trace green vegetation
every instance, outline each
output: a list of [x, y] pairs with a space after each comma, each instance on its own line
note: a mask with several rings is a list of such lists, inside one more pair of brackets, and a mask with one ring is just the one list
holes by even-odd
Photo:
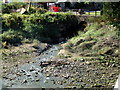
[[27, 3], [18, 2], [20, 3], [15, 2], [13, 3], [3, 4], [2, 7], [2, 13], [9, 13], [13, 12], [13, 11], [23, 7], [26, 7], [27, 5]]
[[99, 16], [100, 16], [101, 12], [102, 11], [95, 11], [97, 12], [94, 11], [92, 12], [85, 12], [85, 15], [91, 15], [96, 16], [94, 15]]
[[120, 2], [105, 2], [103, 5], [103, 17], [107, 20], [120, 22], [118, 21], [120, 18], [120, 11], [119, 13], [120, 9], [120, 4], [119, 6]]
[[[102, 57], [110, 56], [118, 58], [116, 57], [118, 57], [120, 53], [119, 52], [120, 48], [119, 50], [119, 40], [120, 28], [117, 27], [110, 24], [106, 24], [102, 22], [98, 24], [97, 22], [95, 23], [93, 23], [86, 27], [84, 31], [79, 31], [77, 36], [74, 37], [70, 39], [64, 47], [65, 47], [65, 49], [72, 53], [74, 53], [78, 55], [78, 56], [91, 57], [95, 57], [96, 59], [96, 55], [98, 57], [104, 56]], [[120, 24], [116, 25], [119, 26], [119, 25]]]
[[[2, 39], [3, 43], [6, 42], [6, 46], [8, 44], [13, 44], [20, 43], [24, 40], [30, 40], [37, 39], [44, 42], [51, 42], [49, 43], [55, 42], [51, 40], [60, 39], [58, 38], [63, 37], [71, 33], [72, 29], [73, 28], [77, 26], [77, 18], [76, 20], [75, 16], [68, 12], [69, 13], [59, 13], [47, 12], [44, 14], [43, 15], [44, 10], [43, 10], [39, 12], [41, 13], [27, 14], [28, 15], [24, 14], [22, 15], [18, 13], [3, 14], [2, 17], [2, 28], [3, 28], [2, 32], [3, 32], [0, 36]], [[61, 27], [63, 27], [65, 28], [61, 30]], [[65, 33], [61, 33], [63, 32], [67, 32], [67, 34]]]
[[[40, 8], [31, 7], [29, 8], [29, 12], [26, 14], [13, 13], [7, 12], [12, 9], [17, 9], [23, 7], [27, 7], [27, 5], [25, 4], [21, 4], [15, 3], [18, 5], [13, 4], [3, 5], [3, 11], [5, 10], [6, 12], [3, 12], [2, 18], [2, 22], [3, 28], [2, 34], [0, 36], [2, 39], [2, 44], [4, 48], [5, 46], [10, 44], [13, 45], [17, 43], [29, 43], [34, 41], [35, 40], [41, 41], [42, 42], [53, 43], [56, 41], [61, 41], [58, 39], [63, 38], [72, 37], [63, 48], [70, 50], [69, 51], [80, 55], [87, 56], [107, 55], [119, 56], [118, 55], [118, 44], [120, 32], [119, 33], [120, 25], [117, 21], [110, 21], [114, 19], [118, 20], [119, 18], [119, 7], [117, 7], [118, 3], [111, 3], [107, 2], [109, 3], [104, 3], [103, 12], [103, 16], [98, 18], [93, 17], [89, 18], [89, 21], [93, 24], [89, 24], [84, 30], [85, 31], [79, 31], [77, 36], [71, 37], [78, 31], [78, 21], [76, 16], [69, 12], [65, 13], [60, 12], [58, 13], [52, 12], [48, 12], [47, 10]], [[93, 16], [93, 12], [89, 14]], [[97, 12], [98, 15], [101, 12]], [[108, 11], [108, 8], [112, 8], [110, 9]]]

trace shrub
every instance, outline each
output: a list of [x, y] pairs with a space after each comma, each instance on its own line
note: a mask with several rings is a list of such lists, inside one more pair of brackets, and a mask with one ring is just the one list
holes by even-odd
[[[7, 35], [10, 34], [10, 29], [15, 32], [21, 32], [21, 36], [24, 38], [29, 39], [37, 39], [41, 41], [48, 42], [48, 41], [52, 43], [53, 42], [59, 41], [59, 38], [63, 37], [67, 38], [65, 37], [72, 36], [74, 33], [76, 29], [77, 31], [77, 24], [78, 26], [77, 19], [74, 15], [71, 15], [71, 13], [60, 13], [48, 12], [44, 14], [36, 13], [28, 15], [23, 14], [23, 15], [15, 13], [7, 14], [3, 14], [2, 17], [3, 31], [3, 35], [7, 33]], [[7, 39], [4, 39], [4, 41], [7, 40], [9, 42]], [[16, 42], [15, 40], [14, 42]]]
[[4, 30], [15, 29], [22, 29], [23, 27], [23, 21], [22, 23], [23, 18], [20, 16], [19, 15], [19, 14], [12, 13], [10, 14], [6, 14], [2, 15], [2, 23], [3, 27], [2, 25], [3, 29], [4, 32]]
[[43, 14], [47, 12], [47, 10], [43, 8], [37, 8], [36, 13], [38, 13]]
[[8, 13], [8, 14], [12, 12], [12, 10], [15, 10], [23, 7], [27, 5], [27, 3], [24, 3], [20, 2], [22, 3], [18, 2], [20, 3], [14, 2], [6, 4], [4, 4], [2, 6], [2, 13]]
[[2, 42], [6, 42], [8, 45], [8, 43], [11, 44], [20, 43], [23, 38], [21, 33], [13, 30], [8, 30], [10, 31], [7, 31], [0, 35], [1, 39], [2, 37]]

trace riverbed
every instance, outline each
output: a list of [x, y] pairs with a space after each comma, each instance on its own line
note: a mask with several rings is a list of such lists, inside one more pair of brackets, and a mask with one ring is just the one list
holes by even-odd
[[113, 66], [112, 64], [101, 62], [98, 60], [92, 61], [85, 59], [81, 58], [80, 60], [70, 60], [67, 58], [56, 58], [56, 57], [61, 49], [62, 49], [61, 44], [54, 44], [56, 45], [51, 45], [49, 49], [46, 50], [39, 55], [32, 59], [32, 62], [26, 63], [22, 65], [16, 66], [10, 69], [9, 73], [5, 74], [5, 76], [3, 76], [3, 86], [9, 88], [92, 88], [96, 87], [101, 88], [105, 87], [106, 88], [113, 88], [120, 72], [118, 68], [120, 68], [120, 67], [117, 66], [120, 64], [117, 64]]

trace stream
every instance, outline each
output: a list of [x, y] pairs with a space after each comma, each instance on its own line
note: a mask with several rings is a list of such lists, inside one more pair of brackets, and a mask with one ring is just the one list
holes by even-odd
[[[34, 58], [32, 62], [24, 64], [20, 66], [15, 67], [10, 69], [10, 71], [7, 75], [3, 76], [3, 88], [44, 88], [65, 88], [63, 87], [72, 88], [81, 88], [86, 87], [84, 88], [103, 87], [108, 88], [108, 87], [112, 89], [115, 84], [116, 79], [117, 80], [119, 73], [119, 71], [117, 67], [110, 66], [113, 64], [106, 66], [106, 63], [98, 61], [99, 60], [90, 61], [86, 59], [82, 59], [75, 61], [69, 60], [62, 60], [64, 59], [54, 60], [60, 50], [62, 49], [61, 44], [62, 43], [58, 44], [51, 45], [51, 47], [42, 53], [41, 54], [41, 55]], [[50, 64], [48, 63], [51, 62]], [[0, 81], [1, 83], [1, 79]]]
[[53, 77], [45, 76], [43, 72], [42, 74], [41, 68], [43, 67], [40, 66], [40, 62], [44, 61], [48, 61], [54, 58], [58, 53], [60, 49], [61, 49], [63, 48], [59, 45], [61, 44], [55, 44], [57, 45], [52, 45], [52, 47], [46, 51], [44, 52], [39, 56], [35, 58], [33, 58], [34, 62], [25, 64], [21, 66], [15, 67], [11, 69], [11, 74], [10, 72], [7, 76], [3, 77], [3, 85], [4, 87], [13, 88], [29, 88], [27, 87], [32, 88], [55, 88], [59, 87], [59, 88], [63, 87], [63, 86], [56, 83], [55, 82], [55, 81], [59, 81], [58, 82], [62, 80], [62, 78]]

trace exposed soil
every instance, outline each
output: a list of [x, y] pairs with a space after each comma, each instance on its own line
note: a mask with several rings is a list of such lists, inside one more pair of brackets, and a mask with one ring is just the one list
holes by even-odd
[[1, 76], [5, 73], [10, 71], [9, 70], [13, 67], [17, 67], [22, 65], [26, 63], [31, 63], [33, 62], [33, 58], [39, 55], [45, 50], [50, 47], [48, 46], [50, 45], [41, 43], [38, 48], [35, 48], [33, 44], [25, 44], [18, 46], [14, 46], [9, 49], [1, 49], [1, 53], [2, 59], [0, 61], [0, 69], [2, 69], [0, 73], [0, 77]]
[[[44, 62], [43, 65], [44, 66], [42, 71], [48, 76], [53, 76], [63, 78], [65, 79], [61, 82], [57, 82], [61, 84], [61, 85], [65, 85], [66, 88], [93, 88], [95, 87], [104, 88], [102, 87], [107, 88], [113, 88], [120, 72], [120, 67], [118, 67], [118, 64], [111, 64], [103, 62], [98, 61], [100, 60], [93, 61], [89, 61], [85, 59], [82, 59], [78, 61], [69, 60], [65, 59], [56, 59], [56, 64], [55, 62], [51, 63], [49, 61], [49, 65], [44, 65]], [[46, 61], [45, 64], [47, 63]]]

